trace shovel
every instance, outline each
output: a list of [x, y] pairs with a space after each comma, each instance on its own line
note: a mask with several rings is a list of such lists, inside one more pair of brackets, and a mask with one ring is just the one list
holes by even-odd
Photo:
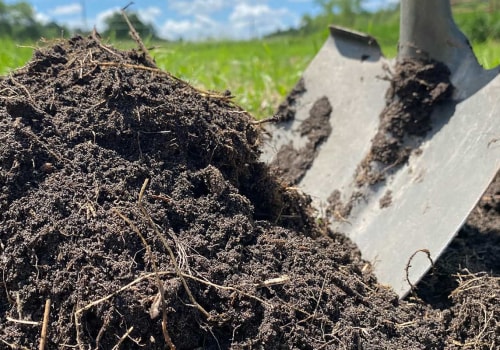
[[[396, 61], [384, 58], [375, 39], [367, 35], [331, 26], [331, 35], [304, 73], [302, 78], [280, 108], [278, 121], [264, 124], [268, 135], [264, 141], [262, 159], [270, 164], [290, 183], [311, 197], [320, 217], [326, 219], [331, 229], [345, 234], [358, 245], [364, 259], [370, 262], [379, 283], [392, 287], [400, 298], [404, 298], [427, 272], [456, 234], [500, 167], [500, 69], [485, 70], [479, 64], [466, 38], [453, 22], [449, 0], [402, 0], [399, 52]], [[390, 74], [395, 64], [412, 60], [443, 63], [449, 74], [449, 82], [453, 87], [447, 98], [434, 105], [426, 131], [411, 135], [405, 134], [400, 145], [408, 152], [391, 166], [378, 162], [372, 158], [374, 141], [381, 132], [381, 112], [387, 110], [386, 93], [391, 86]], [[363, 180], [363, 169], [378, 172], [379, 178]], [[402, 100], [403, 111], [407, 107]], [[389, 139], [393, 136], [382, 133]]]

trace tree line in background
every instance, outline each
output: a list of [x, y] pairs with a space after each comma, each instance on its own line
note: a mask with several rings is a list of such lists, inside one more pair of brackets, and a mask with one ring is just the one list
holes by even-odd
[[[366, 11], [364, 7], [366, 0], [314, 0], [321, 10], [319, 15], [314, 16], [304, 15], [300, 27], [274, 33], [268, 37], [284, 35], [306, 35], [326, 30], [329, 24], [341, 25], [365, 31], [378, 26], [386, 27], [388, 32], [395, 36], [397, 41], [399, 18], [399, 5], [393, 3], [374, 13]], [[46, 23], [37, 19], [36, 13], [31, 5], [24, 1], [12, 4], [6, 4], [0, 0], [0, 37], [11, 37], [19, 41], [36, 40], [42, 37], [49, 38], [65, 36], [86, 32], [86, 28], [70, 29], [55, 22]], [[482, 42], [490, 38], [500, 41], [500, 0], [451, 0], [455, 10], [455, 20], [471, 41]], [[101, 34], [105, 37], [121, 40], [129, 38], [129, 29], [121, 14], [118, 11], [105, 19], [105, 29]], [[129, 19], [140, 36], [145, 39], [159, 39], [155, 27], [149, 23], [145, 23], [133, 12], [128, 12]]]
[[54, 22], [42, 24], [36, 19], [36, 15], [34, 10], [30, 4], [26, 2], [22, 2], [11, 4], [6, 4], [2, 1], [0, 1], [0, 37], [10, 37], [15, 38], [18, 40], [36, 40], [42, 37], [55, 37], [60, 35], [62, 31], [65, 31], [65, 28]]
[[[54, 22], [45, 23], [37, 19], [36, 13], [32, 6], [27, 2], [23, 1], [12, 4], [8, 4], [0, 0], [0, 37], [7, 37], [14, 38], [19, 41], [34, 41], [38, 40], [42, 37], [47, 38], [61, 37], [79, 33], [85, 34], [88, 30], [84, 28], [76, 28], [70, 29], [67, 27]], [[105, 29], [101, 35], [117, 39], [129, 39], [129, 28], [120, 12], [116, 12], [105, 19]], [[130, 12], [127, 16], [136, 30], [143, 38], [157, 39], [156, 31], [152, 24], [143, 23], [139, 18], [136, 13]]]
[[[366, 11], [364, 6], [368, 2], [364, 0], [313, 0], [322, 9], [318, 16], [303, 15], [301, 26], [297, 29], [292, 29], [288, 32], [307, 34], [326, 29], [329, 24], [333, 24], [370, 32], [376, 26], [384, 27], [388, 30], [381, 30], [386, 36], [389, 32], [395, 38], [389, 38], [390, 41], [397, 40], [399, 24], [399, 3], [389, 2], [375, 13]], [[461, 29], [472, 42], [483, 42], [489, 39], [500, 40], [500, 0], [451, 0], [455, 20]]]

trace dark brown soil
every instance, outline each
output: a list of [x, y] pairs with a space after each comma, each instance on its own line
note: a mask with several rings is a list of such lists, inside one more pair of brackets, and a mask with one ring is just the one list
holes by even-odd
[[286, 121], [293, 120], [295, 116], [296, 110], [296, 102], [299, 97], [306, 91], [305, 83], [302, 77], [287, 96], [285, 100], [278, 106], [277, 111], [275, 115], [275, 119], [279, 121]]
[[385, 176], [385, 169], [394, 169], [406, 162], [411, 152], [418, 147], [418, 142], [408, 142], [408, 137], [415, 136], [425, 136], [431, 129], [431, 115], [435, 105], [449, 100], [453, 91], [453, 87], [450, 81], [450, 70], [442, 63], [431, 60], [405, 59], [397, 62], [390, 77], [390, 87], [386, 96], [386, 106], [380, 115], [380, 122], [378, 131], [372, 141], [371, 150], [359, 167], [357, 177], [358, 185], [362, 186], [366, 184], [372, 185], [383, 180]]
[[[271, 167], [275, 169], [277, 176], [287, 183], [291, 185], [297, 184], [303, 177], [312, 164], [317, 155], [319, 147], [328, 137], [331, 132], [330, 116], [332, 112], [332, 108], [327, 97], [323, 96], [314, 103], [309, 112], [309, 116], [301, 123], [299, 131], [301, 136], [307, 136], [307, 141], [302, 148], [296, 149], [292, 143], [283, 146], [279, 149]], [[286, 115], [294, 114], [294, 107], [289, 105], [288, 102], [295, 99], [295, 94], [305, 88], [302, 80], [287, 98], [287, 108], [283, 108], [283, 104], [279, 107], [278, 116], [282, 113]], [[284, 113], [285, 109], [289, 112]], [[280, 121], [287, 119], [279, 119]]]
[[[356, 248], [343, 236], [329, 235], [309, 214], [309, 199], [286, 187], [258, 160], [258, 131], [250, 116], [233, 104], [227, 96], [200, 91], [152, 66], [141, 52], [121, 52], [102, 44], [95, 38], [76, 38], [37, 51], [27, 66], [0, 80], [0, 237], [2, 280], [0, 294], [0, 349], [35, 349], [39, 346], [45, 300], [51, 299], [46, 349], [164, 349], [173, 344], [179, 349], [491, 349], [499, 346], [500, 288], [498, 254], [500, 182], [496, 181], [477, 208], [460, 234], [460, 253], [466, 249], [469, 258], [446, 261], [426, 283], [420, 300], [399, 301], [392, 291], [377, 284], [368, 264], [361, 260]], [[442, 286], [432, 278], [444, 273], [450, 282]]]

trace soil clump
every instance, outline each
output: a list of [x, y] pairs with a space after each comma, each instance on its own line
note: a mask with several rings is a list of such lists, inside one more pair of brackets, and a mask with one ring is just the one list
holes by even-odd
[[[498, 263], [498, 251], [464, 238], [463, 245], [478, 256], [474, 270], [467, 261], [453, 264], [453, 288], [428, 280], [427, 292], [400, 302], [394, 292], [378, 284], [355, 247], [343, 236], [328, 233], [310, 214], [310, 199], [283, 185], [259, 159], [259, 129], [248, 114], [233, 103], [227, 95], [201, 91], [153, 66], [141, 51], [122, 52], [102, 44], [96, 35], [88, 38], [77, 37], [37, 50], [29, 64], [0, 80], [0, 265], [3, 274], [0, 292], [0, 342], [2, 348], [38, 348], [44, 302], [51, 299], [47, 349], [79, 348], [108, 349], [165, 349], [169, 345], [181, 349], [415, 349], [494, 348], [500, 344], [498, 329], [500, 294]], [[498, 240], [498, 226], [500, 184], [497, 178], [469, 220], [460, 237], [475, 229], [480, 241]], [[479, 259], [489, 252], [496, 253], [489, 261]], [[446, 292], [434, 298], [438, 289]]]
[[[281, 147], [278, 151], [274, 161], [270, 165], [274, 170], [276, 175], [288, 184], [293, 185], [298, 184], [307, 171], [311, 166], [318, 153], [320, 145], [327, 139], [332, 130], [329, 119], [332, 112], [332, 108], [328, 98], [325, 95], [316, 101], [312, 106], [309, 112], [309, 116], [301, 123], [300, 130], [300, 135], [308, 139], [300, 149], [296, 149], [292, 142]], [[297, 91], [303, 92], [305, 88], [301, 80], [288, 97], [284, 104], [280, 105], [277, 116], [284, 115], [293, 115], [295, 106], [288, 104], [290, 101], [296, 99]], [[282, 121], [288, 119], [276, 119]]]
[[[453, 87], [450, 81], [450, 71], [444, 64], [430, 59], [426, 60], [404, 59], [396, 63], [393, 73], [389, 72], [390, 87], [386, 95], [386, 106], [380, 115], [380, 122], [378, 131], [373, 139], [371, 148], [367, 156], [359, 166], [357, 177], [358, 186], [373, 185], [384, 180], [387, 169], [395, 169], [406, 163], [412, 151], [418, 148], [420, 140], [432, 129], [431, 116], [435, 106], [450, 99], [453, 91]], [[408, 142], [411, 137], [413, 142]]]

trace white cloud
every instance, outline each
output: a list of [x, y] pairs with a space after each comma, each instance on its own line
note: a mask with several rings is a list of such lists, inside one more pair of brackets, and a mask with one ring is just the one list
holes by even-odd
[[170, 10], [184, 16], [193, 16], [199, 14], [204, 15], [208, 15], [220, 11], [230, 9], [239, 4], [245, 3], [248, 4], [265, 4], [269, 2], [269, 0], [171, 0], [167, 2]]
[[197, 22], [201, 24], [207, 28], [215, 28], [219, 26], [218, 22], [207, 16], [200, 15], [196, 15], [195, 17]]
[[288, 17], [288, 19], [292, 19], [295, 25], [299, 20], [286, 8], [271, 8], [267, 5], [249, 5], [246, 3], [241, 3], [236, 5], [229, 17], [231, 25], [238, 30], [238, 37], [246, 38], [263, 35], [270, 33], [279, 29], [285, 29], [284, 19]]
[[63, 6], [58, 6], [50, 10], [50, 14], [54, 16], [65, 16], [79, 14], [83, 11], [82, 7], [80, 3], [71, 3], [73, 4], [61, 5]]
[[160, 36], [166, 39], [175, 40], [180, 38], [185, 39], [189, 39], [187, 40], [193, 39], [194, 32], [200, 29], [199, 23], [195, 21], [189, 20], [179, 20], [181, 21], [173, 20], [167, 20], [165, 22], [160, 30]]
[[138, 9], [137, 14], [140, 20], [146, 23], [155, 23], [155, 21], [162, 13], [161, 9], [159, 7], [151, 6], [153, 7], [142, 8]]
[[[300, 17], [294, 14], [286, 8], [272, 8], [265, 4], [263, 0], [254, 0], [251, 6], [248, 0], [206, 0], [205, 2], [210, 2], [213, 6], [212, 10], [204, 11], [209, 12], [218, 7], [220, 10], [223, 6], [227, 6], [228, 11], [225, 19], [220, 19], [216, 20], [208, 14], [200, 11], [195, 14], [179, 19], [169, 19], [164, 22], [159, 31], [159, 35], [164, 38], [172, 40], [180, 39], [189, 40], [199, 40], [211, 38], [242, 39], [247, 39], [264, 35], [277, 30], [299, 25], [300, 21]], [[191, 1], [183, 1], [175, 4], [188, 3], [192, 6], [195, 3], [201, 2], [201, 0], [195, 0]]]
[[172, 10], [177, 12], [182, 15], [208, 14], [211, 13], [216, 12], [234, 3], [234, 1], [220, 0], [193, 0], [189, 1], [185, 0], [175, 0], [173, 1], [169, 1], [169, 8]]
[[285, 8], [273, 9], [266, 5], [255, 5], [253, 6], [246, 3], [241, 3], [236, 5], [233, 11], [230, 16], [230, 20], [233, 22], [246, 21], [244, 20], [266, 17], [287, 15], [289, 11]]
[[[114, 7], [110, 8], [98, 13], [94, 19], [88, 20], [91, 27], [95, 26], [98, 32], [103, 32], [106, 28], [106, 19], [116, 13], [121, 11], [121, 7]], [[135, 11], [142, 22], [149, 23], [155, 24], [158, 17], [161, 16], [162, 12], [160, 8], [153, 6], [152, 7], [142, 8]]]
[[94, 24], [97, 30], [97, 31], [102, 32], [104, 31], [106, 27], [105, 20], [109, 17], [113, 15], [115, 13], [120, 11], [120, 7], [113, 7], [115, 8], [110, 8], [97, 14], [97, 15], [94, 21], [93, 22], [93, 26]]
[[222, 34], [221, 28], [221, 24], [207, 16], [197, 15], [190, 19], [178, 20], [166, 20], [160, 29], [159, 35], [164, 38], [172, 40], [182, 39], [185, 40], [197, 40], [218, 37]]
[[35, 11], [35, 20], [43, 24], [47, 24], [52, 21], [51, 17], [43, 13]]

